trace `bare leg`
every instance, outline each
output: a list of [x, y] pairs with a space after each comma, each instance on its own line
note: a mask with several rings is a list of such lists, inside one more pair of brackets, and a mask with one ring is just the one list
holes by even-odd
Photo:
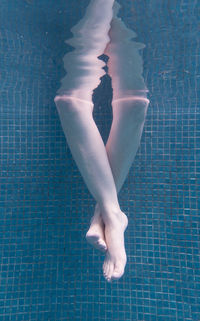
[[[113, 121], [109, 137], [106, 146], [107, 154], [112, 171], [116, 186], [117, 192], [119, 192], [125, 180], [136, 154], [140, 142], [146, 111], [148, 104], [148, 100], [144, 99], [134, 99], [134, 97], [130, 100], [113, 101]], [[97, 203], [95, 211], [88, 234], [92, 236], [93, 232], [99, 240], [99, 244], [104, 245], [108, 242], [104, 230], [104, 224], [98, 204]], [[109, 250], [103, 266], [105, 277], [116, 279], [120, 277], [120, 273], [115, 269], [111, 276], [108, 268], [110, 260]], [[117, 238], [119, 237], [119, 232], [115, 228], [115, 233], [118, 233]], [[111, 230], [108, 234], [111, 235]]]
[[[146, 89], [141, 76], [142, 68], [142, 60], [137, 50], [143, 48], [142, 44], [134, 42], [128, 43], [127, 38], [133, 38], [135, 34], [124, 27], [119, 19], [114, 19], [111, 25], [110, 36], [110, 42], [105, 53], [109, 55], [110, 59], [108, 64], [109, 72], [112, 77], [113, 90], [114, 94], [113, 107], [113, 121], [110, 133], [106, 147], [108, 157], [112, 171], [116, 186], [117, 192], [119, 192], [122, 186], [134, 159], [139, 145], [143, 128], [147, 108], [149, 102], [145, 95]], [[103, 267], [105, 277], [118, 278], [120, 274], [119, 269], [115, 268], [111, 277], [109, 266], [113, 264], [109, 254], [109, 247]], [[88, 233], [92, 236], [93, 230], [93, 220], [99, 223], [99, 228], [103, 229], [102, 219], [98, 204], [96, 204], [94, 216]], [[114, 230], [110, 230], [101, 241], [107, 243], [111, 241], [107, 240], [109, 235], [112, 235], [113, 240], [118, 238]], [[99, 234], [99, 238], [103, 235], [103, 231]], [[119, 37], [122, 33], [123, 38]], [[129, 72], [132, 68], [132, 74]], [[135, 64], [131, 64], [133, 60]]]
[[[143, 128], [148, 101], [147, 99], [138, 99], [133, 97], [126, 99], [113, 101], [113, 120], [108, 140], [106, 145], [106, 149], [110, 165], [113, 175], [117, 192], [119, 192], [126, 178], [134, 159], [139, 146]], [[106, 250], [107, 246], [105, 241], [104, 230], [104, 226], [98, 204], [96, 204], [94, 216], [91, 221], [91, 225], [86, 235], [88, 238], [88, 235], [97, 239], [96, 248]], [[97, 247], [99, 243], [101, 246]]]

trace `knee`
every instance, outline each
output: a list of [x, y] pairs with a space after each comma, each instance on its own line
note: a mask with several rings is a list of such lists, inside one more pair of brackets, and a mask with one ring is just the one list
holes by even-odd
[[90, 110], [91, 110], [91, 104], [88, 102], [83, 100], [76, 97], [64, 95], [57, 95], [56, 97], [55, 95], [54, 101], [56, 105], [57, 109], [59, 113], [63, 113], [67, 115], [69, 117], [75, 116], [75, 117]]
[[133, 103], [131, 113], [132, 111], [132, 118], [139, 124], [143, 123], [145, 120], [147, 109], [149, 104], [149, 100], [145, 98], [146, 99], [135, 100]]
[[54, 101], [56, 105], [58, 112], [65, 112], [67, 114], [74, 114], [78, 112], [78, 106], [75, 100], [68, 96], [64, 95], [57, 95], [56, 97], [55, 95]]
[[145, 98], [137, 98], [139, 99], [134, 99], [129, 102], [126, 102], [121, 110], [127, 120], [134, 123], [135, 124], [141, 125], [145, 120], [147, 109], [149, 104], [149, 100]]

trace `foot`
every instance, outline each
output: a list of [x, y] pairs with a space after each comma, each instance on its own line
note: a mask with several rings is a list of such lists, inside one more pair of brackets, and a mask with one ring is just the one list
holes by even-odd
[[105, 241], [104, 228], [105, 228], [101, 215], [100, 210], [97, 203], [94, 215], [91, 220], [91, 224], [89, 229], [87, 233], [86, 234], [86, 240], [95, 248], [101, 251], [101, 252], [105, 252], [107, 250], [107, 246]]
[[108, 248], [103, 266], [103, 272], [104, 276], [108, 282], [118, 279], [124, 274], [124, 270], [126, 263], [127, 259], [124, 244], [124, 232], [127, 227], [128, 223], [127, 216], [123, 212], [119, 211], [111, 216], [109, 212], [109, 220], [106, 214], [106, 219], [103, 218], [105, 225], [105, 235], [106, 243]]

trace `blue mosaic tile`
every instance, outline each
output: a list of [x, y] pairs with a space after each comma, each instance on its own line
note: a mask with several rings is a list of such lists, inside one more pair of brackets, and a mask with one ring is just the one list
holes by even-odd
[[[149, 91], [150, 103], [140, 146], [133, 165], [119, 196], [121, 206], [129, 218], [129, 226], [126, 232], [126, 246], [128, 257], [125, 275], [117, 282], [108, 285], [103, 278], [101, 267], [104, 260], [85, 242], [85, 235], [94, 207], [94, 202], [85, 185], [68, 148], [53, 99], [64, 74], [62, 57], [70, 48], [63, 42], [71, 36], [70, 30], [83, 15], [90, 0], [60, 0], [56, 1], [22, 0], [9, 1], [1, 0], [0, 37], [1, 42], [0, 61], [1, 68], [0, 109], [0, 164], [1, 168], [0, 177], [0, 248], [1, 252], [0, 317], [2, 321], [108, 321], [112, 320], [127, 321], [139, 320], [146, 321], [200, 321], [200, 258], [199, 254], [200, 164], [200, 151], [199, 147], [200, 131], [199, 94], [200, 89], [198, 20], [199, 2], [190, 0], [170, 1], [119, 1], [122, 5], [120, 14], [125, 23], [137, 33], [139, 41], [147, 44], [143, 53], [144, 67], [144, 78]], [[110, 77], [105, 75], [94, 96], [94, 118], [105, 142], [108, 136], [112, 119], [111, 100], [112, 96]]]

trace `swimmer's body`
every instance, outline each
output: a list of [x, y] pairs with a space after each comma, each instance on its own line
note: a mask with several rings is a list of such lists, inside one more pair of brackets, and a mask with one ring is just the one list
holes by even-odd
[[[113, 111], [113, 120], [108, 140], [105, 147], [92, 115], [93, 110], [92, 95], [92, 83], [98, 83], [98, 74], [92, 82], [90, 73], [89, 80], [83, 83], [83, 76], [75, 88], [60, 91], [54, 100], [58, 111], [63, 129], [70, 149], [83, 178], [89, 190], [97, 202], [96, 205], [94, 215], [91, 220], [91, 224], [86, 236], [87, 241], [95, 247], [105, 253], [105, 260], [103, 266], [103, 274], [107, 281], [118, 279], [123, 275], [127, 259], [124, 242], [124, 233], [128, 224], [128, 220], [126, 214], [121, 211], [117, 195], [123, 184], [134, 159], [139, 145], [147, 109], [149, 102], [146, 96], [146, 90], [142, 78], [134, 75], [128, 79], [126, 73], [120, 70], [129, 68], [130, 73], [130, 66], [127, 67], [127, 59], [131, 64], [134, 55], [137, 55], [135, 51], [135, 47], [130, 50], [123, 51], [123, 42], [120, 36], [120, 30], [124, 31], [121, 20], [114, 16], [112, 9], [114, 2], [113, 0], [92, 0], [90, 4], [89, 14], [92, 14], [92, 21], [89, 21], [90, 17], [87, 17], [87, 23], [95, 23], [99, 31], [104, 30], [105, 34], [105, 43], [101, 42], [97, 51], [94, 50], [92, 54], [98, 56], [103, 53], [109, 56], [108, 67], [110, 76], [112, 77], [113, 97], [112, 107]], [[102, 8], [103, 6], [108, 14], [105, 20], [99, 18], [99, 11], [103, 17]], [[104, 50], [100, 53], [98, 50], [104, 46]], [[88, 79], [84, 74], [84, 80]], [[95, 47], [98, 47], [99, 41]]]

